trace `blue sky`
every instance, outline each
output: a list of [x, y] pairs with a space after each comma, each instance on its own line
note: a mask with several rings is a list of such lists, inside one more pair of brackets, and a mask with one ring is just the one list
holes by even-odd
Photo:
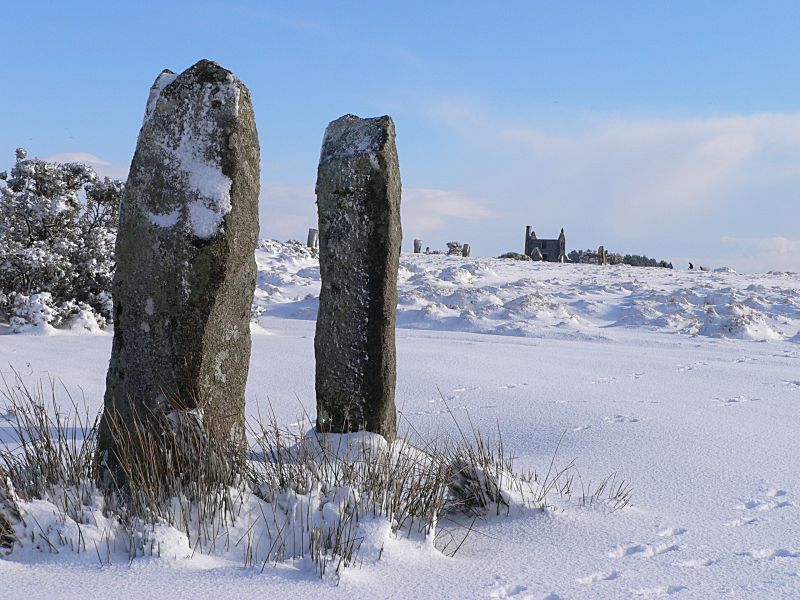
[[98, 171], [124, 177], [134, 149], [150, 83], [164, 67], [180, 72], [201, 58], [210, 58], [235, 72], [252, 92], [262, 149], [261, 237], [302, 238], [315, 221], [313, 188], [322, 133], [327, 123], [347, 112], [367, 116], [390, 114], [395, 119], [403, 185], [404, 250], [416, 236], [435, 249], [451, 239], [470, 243], [476, 256], [521, 249], [525, 225], [531, 224], [540, 237], [555, 237], [564, 226], [569, 248], [598, 247], [667, 259], [684, 268], [686, 261], [743, 270], [800, 269], [800, 2], [299, 2], [140, 2], [14, 3], [6, 7], [1, 43], [7, 60], [1, 104], [0, 150], [10, 166], [17, 145], [40, 157], [93, 160]]

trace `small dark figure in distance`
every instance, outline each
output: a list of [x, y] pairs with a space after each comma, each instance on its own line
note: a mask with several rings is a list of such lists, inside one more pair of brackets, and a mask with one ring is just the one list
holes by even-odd
[[689, 263], [689, 270], [693, 270], [694, 268], [693, 264], [690, 261]]

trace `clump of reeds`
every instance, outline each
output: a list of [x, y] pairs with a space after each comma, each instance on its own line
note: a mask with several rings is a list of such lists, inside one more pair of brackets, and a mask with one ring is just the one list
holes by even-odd
[[[162, 554], [157, 528], [166, 524], [184, 533], [192, 552], [238, 555], [246, 567], [264, 567], [289, 560], [308, 563], [322, 576], [333, 575], [360, 560], [365, 540], [363, 525], [368, 519], [384, 519], [393, 535], [433, 539], [437, 548], [450, 555], [457, 553], [479, 517], [510, 512], [512, 507], [545, 509], [551, 492], [569, 498], [574, 484], [574, 465], [555, 469], [555, 453], [545, 476], [517, 472], [499, 431], [493, 441], [471, 423], [465, 431], [454, 417], [458, 436], [413, 445], [401, 439], [391, 444], [373, 433], [329, 434], [281, 428], [273, 415], [248, 423], [249, 453], [238, 441], [227, 445], [208, 438], [199, 411], [175, 410], [105, 416], [108, 432], [114, 441], [111, 453], [97, 454], [98, 418], [92, 418], [54, 381], [28, 388], [17, 373], [11, 381], [4, 380], [0, 395], [8, 407], [14, 440], [0, 445], [0, 471], [5, 470], [12, 492], [24, 500], [42, 499], [54, 503], [64, 520], [74, 521], [82, 539], [81, 526], [94, 523], [98, 509], [111, 525], [92, 542], [101, 565], [110, 564], [115, 553], [124, 552], [127, 559]], [[614, 477], [581, 487], [580, 505], [589, 506], [601, 501], [616, 510], [630, 503], [630, 486]], [[27, 536], [52, 551], [63, 545], [79, 552], [87, 550], [86, 540], [67, 539], [63, 532], [22, 524]], [[13, 528], [0, 522], [0, 544], [15, 534]], [[65, 412], [56, 397], [57, 391], [70, 398]], [[24, 504], [16, 516], [24, 522]]]

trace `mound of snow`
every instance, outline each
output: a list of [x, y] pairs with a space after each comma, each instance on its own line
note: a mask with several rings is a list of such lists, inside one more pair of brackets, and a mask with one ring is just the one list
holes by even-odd
[[[727, 266], [698, 278], [698, 273], [659, 268], [512, 261], [498, 258], [466, 258], [442, 255], [402, 254], [398, 277], [398, 328], [441, 330], [533, 337], [598, 337], [606, 327], [641, 328], [659, 332], [754, 340], [797, 340], [800, 333], [800, 281], [781, 272], [741, 276]], [[254, 306], [256, 314], [288, 318], [315, 320], [320, 286], [318, 253], [298, 242], [282, 243], [262, 240], [255, 255], [259, 270]]]

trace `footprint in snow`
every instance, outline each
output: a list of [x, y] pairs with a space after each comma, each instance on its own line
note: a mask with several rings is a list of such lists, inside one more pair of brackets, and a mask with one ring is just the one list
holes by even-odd
[[515, 597], [522, 593], [527, 591], [527, 587], [523, 585], [515, 583], [502, 585], [497, 589], [493, 591], [490, 595], [491, 598], [510, 598]]
[[661, 530], [657, 532], [657, 535], [661, 537], [666, 537], [679, 536], [685, 534], [687, 530], [683, 528], [677, 527], [675, 528], [666, 528]]
[[658, 544], [627, 544], [619, 545], [607, 553], [610, 558], [621, 558], [634, 555], [641, 555], [642, 557], [649, 558], [665, 553], [680, 550], [678, 545], [666, 542]]
[[615, 382], [616, 378], [612, 376], [608, 376], [610, 377], [602, 377], [595, 380], [590, 381], [590, 384], [596, 385], [597, 384], [611, 384]]
[[676, 372], [686, 372], [694, 370], [702, 366], [706, 366], [709, 364], [703, 361], [699, 361], [688, 365], [684, 365], [680, 364], [676, 365]]
[[737, 553], [738, 556], [742, 556], [765, 560], [771, 560], [779, 558], [800, 558], [800, 551], [793, 551], [786, 549], [776, 549], [768, 548], [766, 549], [758, 549]]
[[741, 395], [731, 398], [725, 399], [717, 397], [714, 400], [718, 406], [727, 407], [749, 402], [758, 401], [758, 398], [749, 398], [745, 396]]
[[633, 423], [641, 421], [639, 418], [621, 415], [615, 415], [613, 416], [608, 416], [604, 417], [604, 421], [609, 424], [614, 423]]
[[758, 522], [758, 519], [754, 517], [743, 517], [745, 518], [740, 518], [730, 522], [726, 523], [726, 526], [731, 527], [739, 527], [754, 524]]
[[743, 356], [743, 357], [738, 358], [733, 362], [737, 363], [741, 363], [752, 362], [759, 360], [756, 358], [747, 356]]
[[766, 501], [751, 499], [740, 503], [735, 507], [739, 510], [766, 511], [793, 506], [793, 503], [787, 500], [781, 501], [773, 501], [775, 500]]
[[694, 568], [692, 569], [708, 567], [716, 563], [717, 561], [710, 559], [703, 559], [699, 558], [695, 559], [675, 562], [674, 564], [677, 566], [687, 568]]
[[591, 428], [591, 426], [589, 425], [583, 425], [581, 426], [576, 426], [571, 429], [571, 431], [576, 432], [583, 431]]
[[607, 581], [616, 579], [621, 576], [620, 572], [615, 570], [609, 571], [599, 571], [591, 574], [585, 577], [577, 578], [576, 581], [581, 584], [588, 585], [602, 581]]
[[796, 390], [800, 390], [800, 380], [784, 380], [784, 383], [792, 389]]
[[636, 590], [634, 591], [638, 596], [647, 597], [655, 597], [672, 595], [688, 589], [686, 586], [680, 585], [668, 585], [666, 586], [661, 586], [654, 588], [648, 588]]
[[628, 374], [627, 377], [636, 380], [640, 379], [645, 373], [641, 372], [636, 372], [634, 373]]

